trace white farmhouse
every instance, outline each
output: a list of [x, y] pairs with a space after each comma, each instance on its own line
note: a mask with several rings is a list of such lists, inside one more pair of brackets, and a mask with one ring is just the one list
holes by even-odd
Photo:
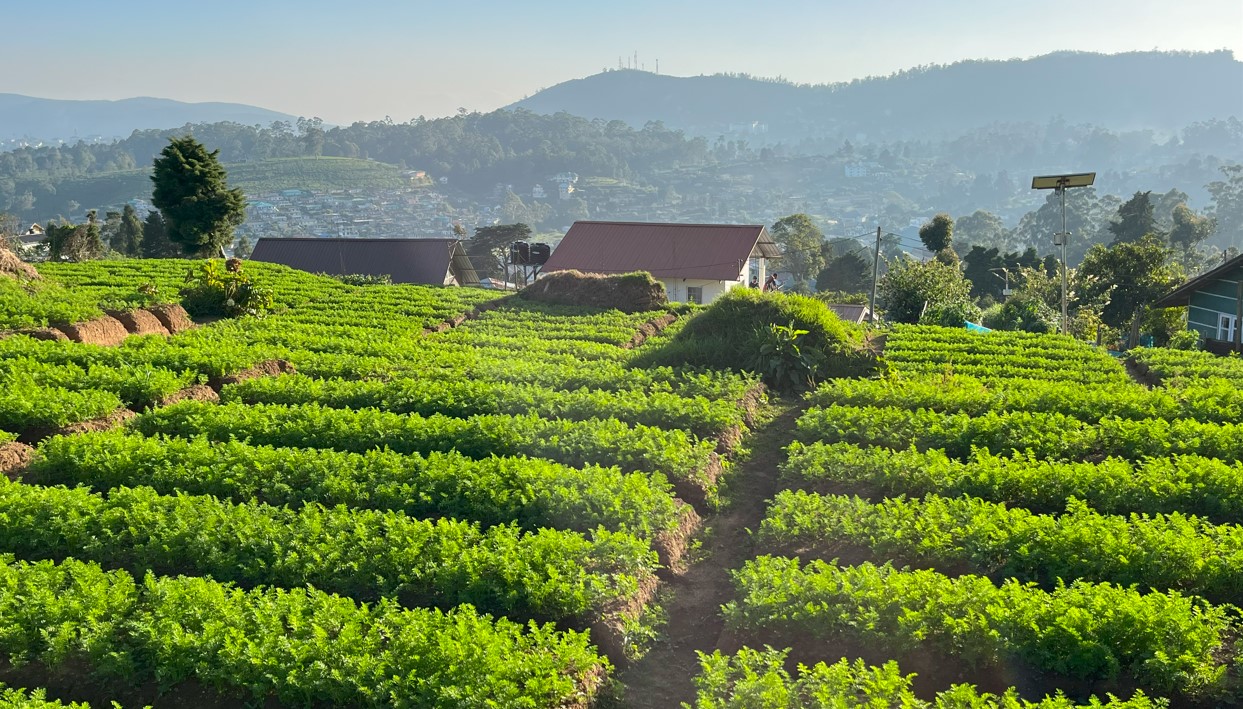
[[709, 304], [731, 288], [747, 285], [752, 279], [761, 284], [766, 280], [767, 259], [779, 258], [780, 252], [762, 225], [737, 225], [578, 221], [572, 225], [543, 268], [544, 273], [565, 270], [576, 270], [588, 273], [611, 274], [645, 271], [664, 284], [670, 301]]

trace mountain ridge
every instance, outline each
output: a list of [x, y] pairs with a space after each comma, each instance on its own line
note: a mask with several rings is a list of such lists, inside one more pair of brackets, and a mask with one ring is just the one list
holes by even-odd
[[[706, 136], [751, 133], [756, 142], [834, 135], [851, 139], [860, 134], [885, 140], [942, 137], [995, 123], [1033, 122], [1042, 124], [1059, 117], [1071, 123], [1090, 123], [1116, 130], [1151, 130], [1165, 134], [1199, 121], [1243, 116], [1243, 66], [1228, 49], [1215, 52], [1131, 52], [1111, 55], [1065, 50], [1027, 59], [974, 60], [912, 68], [886, 76], [815, 85], [724, 74], [677, 77], [634, 70], [612, 70], [557, 84], [506, 107], [544, 113], [565, 112], [590, 118], [622, 120], [636, 126], [659, 120], [667, 126]], [[1189, 85], [1206, 89], [1187, 92]]]
[[106, 139], [127, 137], [135, 130], [176, 128], [189, 123], [210, 123], [228, 121], [250, 125], [259, 124], [266, 125], [276, 121], [297, 121], [296, 116], [246, 104], [227, 102], [185, 102], [155, 97], [133, 97], [121, 99], [51, 99], [12, 93], [0, 93], [0, 141], [23, 139], [49, 141], [99, 137]]

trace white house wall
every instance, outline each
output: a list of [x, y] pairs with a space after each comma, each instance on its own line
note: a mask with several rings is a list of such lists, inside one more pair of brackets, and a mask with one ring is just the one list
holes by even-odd
[[665, 286], [668, 299], [672, 302], [687, 302], [687, 288], [697, 286], [702, 288], [703, 304], [709, 304], [732, 288], [745, 285], [742, 279], [735, 281], [726, 281], [677, 278], [673, 279], [660, 279]]

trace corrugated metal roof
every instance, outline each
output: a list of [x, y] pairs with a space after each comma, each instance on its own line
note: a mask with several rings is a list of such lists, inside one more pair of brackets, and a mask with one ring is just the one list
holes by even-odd
[[780, 257], [780, 253], [762, 225], [736, 225], [579, 221], [574, 223], [544, 266], [544, 272], [568, 270], [608, 274], [647, 271], [657, 278], [689, 278], [711, 280], [736, 280], [753, 252], [768, 258]]
[[829, 304], [828, 307], [836, 314], [839, 319], [856, 324], [860, 324], [871, 318], [868, 306], [857, 304]]
[[304, 271], [334, 275], [356, 274], [377, 276], [388, 275], [394, 283], [408, 283], [428, 285], [473, 285], [478, 284], [478, 278], [458, 240], [449, 238], [260, 238], [255, 246], [250, 259], [257, 261], [281, 264]]

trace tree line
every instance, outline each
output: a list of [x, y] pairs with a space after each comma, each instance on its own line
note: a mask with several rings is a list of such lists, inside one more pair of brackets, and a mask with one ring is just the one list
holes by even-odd
[[[1118, 205], [1100, 227], [1108, 238], [1094, 243], [1080, 237], [1082, 256], [1067, 261], [1067, 331], [1083, 339], [1128, 340], [1133, 344], [1142, 330], [1161, 345], [1175, 341], [1188, 346], [1184, 308], [1156, 309], [1151, 305], [1186, 279], [1240, 253], [1236, 246], [1217, 248], [1206, 245], [1215, 233], [1237, 234], [1243, 223], [1243, 165], [1223, 169], [1225, 179], [1214, 185], [1215, 203], [1211, 215], [1200, 214], [1186, 206], [1186, 195], [1173, 191], [1162, 196], [1140, 191]], [[1061, 327], [1062, 262], [1052, 254], [1041, 257], [1033, 245], [1019, 251], [1006, 251], [997, 243], [1009, 243], [998, 217], [979, 211], [955, 221], [947, 214], [937, 214], [918, 231], [923, 252], [931, 257], [919, 260], [902, 250], [885, 254], [885, 271], [878, 284], [879, 304], [887, 321], [905, 323], [925, 322], [960, 327], [966, 320], [997, 329], [1055, 332]], [[863, 302], [872, 283], [872, 250], [851, 239], [828, 241], [809, 216], [797, 213], [777, 221], [769, 231], [784, 253], [780, 267], [790, 272], [793, 290], [810, 290], [811, 283], [829, 299]], [[1051, 201], [1030, 216], [1028, 228], [1038, 222], [1046, 236], [1060, 226], [1060, 205], [1054, 227]], [[1099, 211], [1102, 204], [1085, 188], [1076, 201]], [[1087, 229], [1082, 211], [1067, 225]], [[974, 243], [962, 239], [965, 230]]]
[[300, 119], [296, 125], [278, 121], [266, 127], [224, 123], [187, 125], [177, 129], [135, 131], [130, 137], [110, 144], [30, 147], [0, 153], [0, 210], [25, 211], [42, 195], [54, 194], [58, 180], [136, 169], [149, 164], [171, 139], [188, 134], [219, 151], [219, 161], [227, 163], [319, 155], [368, 159], [427, 171], [467, 190], [484, 190], [498, 183], [530, 184], [564, 171], [626, 180], [652, 171], [704, 164], [712, 160], [706, 139], [690, 138], [655, 121], [638, 130], [620, 121], [589, 120], [563, 113], [542, 115], [523, 110], [500, 110], [489, 113], [465, 113], [447, 118], [432, 119], [416, 118], [406, 123], [366, 122], [325, 129], [319, 119]]

